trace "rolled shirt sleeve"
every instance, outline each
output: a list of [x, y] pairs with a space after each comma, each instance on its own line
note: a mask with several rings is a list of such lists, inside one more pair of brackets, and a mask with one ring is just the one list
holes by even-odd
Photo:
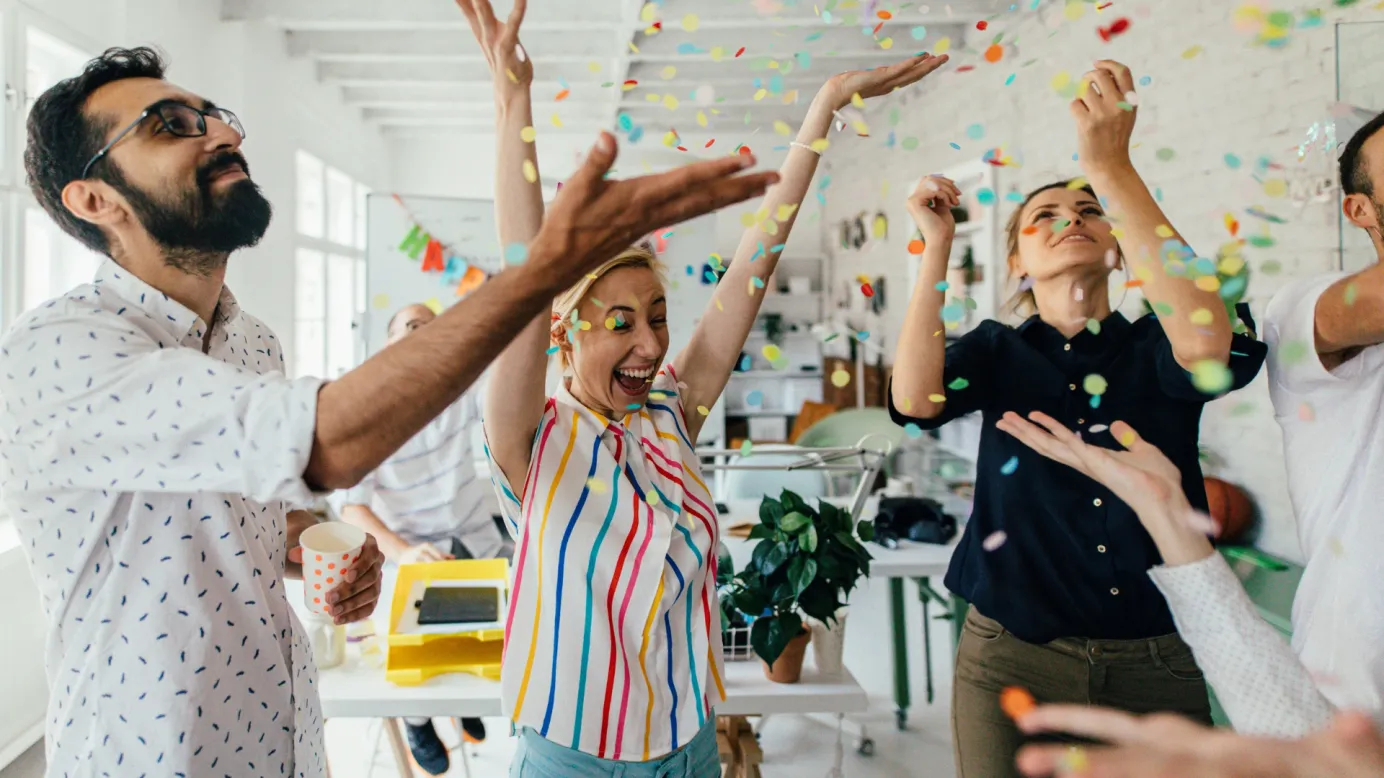
[[259, 502], [281, 500], [295, 506], [311, 504], [314, 496], [303, 476], [312, 449], [320, 378], [289, 379], [277, 372], [259, 374], [236, 367], [187, 347], [163, 347], [154, 338], [113, 313], [79, 311], [48, 314], [40, 322], [13, 328], [3, 342], [4, 366], [0, 387], [10, 448], [23, 451], [28, 489], [86, 489], [131, 492], [220, 492], [240, 494]]
[[[938, 416], [926, 419], [910, 415], [911, 408], [901, 409], [894, 404], [892, 392], [892, 379], [886, 395], [890, 416], [895, 423], [901, 426], [911, 423], [925, 430], [937, 429], [953, 420], [985, 408], [990, 396], [994, 370], [994, 329], [1004, 326], [987, 319], [977, 327], [946, 347], [943, 380], [945, 400], [942, 411]], [[914, 403], [920, 403], [927, 398], [907, 398]]]
[[1221, 555], [1213, 552], [1210, 556], [1191, 564], [1153, 567], [1148, 574], [1167, 601], [1181, 636], [1189, 645], [1236, 731], [1251, 735], [1290, 738], [1300, 737], [1329, 725], [1334, 711], [1288, 643], [1258, 614], [1239, 580]]
[[1171, 342], [1165, 336], [1157, 351], [1157, 374], [1160, 386], [1168, 396], [1190, 402], [1205, 403], [1231, 391], [1239, 390], [1249, 384], [1259, 372], [1267, 355], [1267, 346], [1245, 334], [1234, 334], [1232, 338], [1227, 368], [1230, 374], [1230, 385], [1221, 393], [1206, 393], [1195, 385], [1192, 373], [1181, 365], [1174, 354]]

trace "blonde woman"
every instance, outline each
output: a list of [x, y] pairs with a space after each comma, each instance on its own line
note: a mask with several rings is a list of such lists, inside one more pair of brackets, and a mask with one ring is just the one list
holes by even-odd
[[[719, 610], [715, 585], [717, 517], [693, 447], [704, 418], [696, 409], [716, 404], [763, 302], [751, 279], [768, 279], [778, 255], [757, 249], [784, 243], [795, 217], [789, 213], [771, 234], [757, 226], [747, 231], [708, 310], [685, 350], [668, 362], [667, 295], [657, 259], [646, 248], [627, 248], [554, 301], [551, 314], [534, 320], [493, 366], [483, 423], [503, 511], [517, 542], [502, 678], [503, 707], [519, 728], [520, 743], [510, 774], [524, 777], [719, 775], [713, 708], [724, 699]], [[516, 40], [523, 1], [505, 25], [497, 22], [487, 0], [460, 0], [493, 69], [499, 113], [497, 210], [501, 243], [526, 242], [544, 217], [533, 146], [520, 133], [532, 123], [529, 87], [533, 67]], [[857, 94], [866, 99], [917, 81], [947, 60], [924, 55], [884, 69], [835, 75], [819, 92], [762, 208], [774, 216], [803, 200], [819, 160], [810, 144], [826, 136], [834, 115]], [[555, 347], [565, 374], [553, 397], [544, 396], [548, 347]]]

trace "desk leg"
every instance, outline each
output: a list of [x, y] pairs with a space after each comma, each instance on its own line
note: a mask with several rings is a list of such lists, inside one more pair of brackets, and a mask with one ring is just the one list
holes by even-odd
[[385, 718], [383, 722], [384, 729], [394, 755], [400, 778], [414, 778], [410, 753], [400, 730], [400, 720], [392, 718]]
[[926, 688], [927, 701], [930, 706], [934, 701], [934, 690], [933, 667], [930, 638], [930, 616], [929, 611], [930, 597], [927, 590], [930, 586], [927, 576], [917, 580], [922, 609], [923, 640], [925, 656]]
[[906, 618], [904, 594], [904, 579], [895, 577], [889, 580], [890, 593], [894, 663], [894, 697], [896, 705], [896, 725], [899, 730], [905, 729], [907, 722], [907, 712], [911, 702], [907, 650]]

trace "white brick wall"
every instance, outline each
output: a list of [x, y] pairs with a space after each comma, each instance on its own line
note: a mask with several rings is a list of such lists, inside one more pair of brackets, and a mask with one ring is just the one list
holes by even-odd
[[[917, 177], [979, 156], [988, 147], [1001, 145], [1024, 166], [1002, 170], [998, 191], [1021, 190], [1078, 174], [1074, 129], [1066, 104], [1049, 85], [1054, 74], [1065, 69], [1078, 79], [1096, 58], [1116, 58], [1153, 82], [1139, 89], [1141, 107], [1133, 157], [1151, 188], [1161, 188], [1165, 211], [1192, 245], [1207, 256], [1228, 238], [1221, 217], [1231, 211], [1241, 221], [1241, 236], [1269, 228], [1277, 243], [1273, 248], [1245, 250], [1255, 271], [1248, 297], [1258, 317], [1270, 296], [1287, 281], [1324, 272], [1335, 266], [1338, 237], [1335, 203], [1299, 205], [1266, 196], [1252, 175], [1255, 160], [1264, 154], [1280, 165], [1295, 164], [1293, 150], [1313, 122], [1322, 120], [1335, 96], [1335, 21], [1380, 20], [1384, 15], [1362, 4], [1346, 11], [1330, 11], [1322, 27], [1296, 32], [1285, 49], [1250, 46], [1250, 36], [1234, 28], [1232, 0], [1162, 0], [1135, 8], [1120, 2], [1102, 15], [1091, 11], [1075, 23], [1064, 19], [1060, 4], [1045, 4], [1043, 13], [992, 20], [988, 32], [972, 34], [984, 46], [997, 31], [1018, 36], [1018, 49], [996, 65], [984, 62], [973, 52], [952, 52], [952, 70], [870, 112], [873, 138], [838, 142], [828, 151], [827, 172], [832, 176], [823, 221], [838, 300], [849, 280], [845, 301], [858, 312], [863, 301], [852, 280], [859, 273], [888, 276], [889, 307], [881, 321], [867, 322], [871, 330], [887, 337], [891, 350], [906, 306], [908, 220], [901, 203]], [[1216, 473], [1247, 488], [1263, 513], [1261, 547], [1275, 554], [1301, 558], [1283, 472], [1281, 439], [1262, 375], [1251, 387], [1207, 407], [1201, 439], [1225, 462]], [[1345, 85], [1384, 109], [1384, 25], [1345, 28], [1354, 56]], [[891, 217], [891, 240], [859, 252], [841, 252], [832, 230], [841, 219], [884, 208]], [[901, 107], [896, 137], [917, 136], [917, 150], [885, 149], [890, 104]], [[1112, 22], [1115, 11], [1132, 16], [1131, 30], [1107, 45], [1094, 29]], [[1255, 204], [1292, 221], [1271, 226], [1244, 212]], [[983, 141], [967, 141], [964, 128], [979, 123], [986, 129]], [[1281, 263], [1282, 272], [1272, 276], [1258, 270], [1267, 259]], [[1159, 162], [1154, 153], [1165, 146], [1177, 152], [1172, 161]], [[1234, 171], [1223, 161], [1229, 152], [1245, 163]], [[1186, 60], [1182, 53], [1196, 44], [1204, 51]], [[956, 73], [955, 66], [976, 64], [972, 72]], [[1002, 83], [1014, 71], [1018, 76], [1010, 87]], [[1002, 204], [1001, 220], [1013, 205]]]

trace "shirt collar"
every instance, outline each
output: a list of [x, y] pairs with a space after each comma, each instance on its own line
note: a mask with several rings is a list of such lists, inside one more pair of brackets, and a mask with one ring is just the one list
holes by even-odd
[[1065, 338], [1060, 331], [1045, 322], [1035, 313], [1018, 326], [1017, 330], [1024, 339], [1037, 348], [1044, 351], [1056, 350], [1069, 342], [1076, 349], [1084, 351], [1108, 347], [1122, 340], [1131, 327], [1130, 322], [1118, 311], [1114, 311], [1100, 322], [1099, 334], [1094, 333], [1088, 328], [1080, 331], [1070, 339]]
[[591, 409], [571, 394], [565, 376], [559, 379], [557, 391], [555, 396], [558, 404], [576, 412], [580, 421], [590, 428], [603, 434], [608, 431], [615, 432], [623, 432], [626, 422], [638, 412], [631, 411], [621, 419], [610, 419]]
[[[197, 314], [112, 260], [108, 258], [103, 261], [94, 278], [94, 283], [98, 289], [108, 289], [147, 313], [159, 326], [180, 342], [190, 336], [200, 338], [205, 335], [205, 324]], [[223, 284], [216, 310], [217, 320], [223, 327], [232, 323], [239, 317], [241, 310], [236, 299], [227, 286]]]

